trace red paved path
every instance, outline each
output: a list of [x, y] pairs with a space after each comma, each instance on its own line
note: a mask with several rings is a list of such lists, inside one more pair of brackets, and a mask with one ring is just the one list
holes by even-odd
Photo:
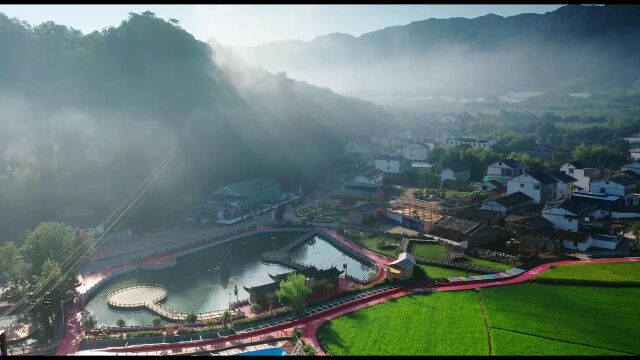
[[580, 263], [640, 262], [640, 256], [632, 258], [620, 258], [568, 261], [561, 261], [553, 263], [543, 264], [512, 278], [497, 280], [485, 280], [448, 285], [444, 284], [418, 285], [395, 289], [372, 295], [332, 309], [308, 317], [270, 328], [258, 330], [221, 339], [217, 339], [174, 344], [152, 344], [135, 347], [121, 348], [113, 348], [106, 350], [110, 352], [156, 351], [162, 349], [168, 350], [178, 348], [193, 347], [199, 344], [212, 344], [233, 339], [238, 339], [290, 329], [297, 326], [301, 327], [303, 331], [303, 337], [309, 341], [319, 350], [319, 354], [323, 354], [320, 346], [315, 335], [318, 329], [324, 322], [354, 311], [413, 293], [421, 291], [456, 291], [521, 283], [531, 279], [540, 273], [546, 271], [550, 265], [564, 265]]

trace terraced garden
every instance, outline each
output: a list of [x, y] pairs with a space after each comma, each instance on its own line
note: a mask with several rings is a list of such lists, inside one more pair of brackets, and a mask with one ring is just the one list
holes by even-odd
[[[409, 296], [361, 310], [328, 322], [318, 332], [319, 339], [330, 353], [336, 355], [389, 355], [393, 354], [414, 355], [625, 355], [640, 354], [640, 343], [636, 340], [640, 332], [640, 307], [636, 306], [640, 295], [639, 287], [616, 288], [600, 286], [533, 283], [526, 283], [473, 291], [439, 292]], [[559, 271], [564, 267], [559, 267], [548, 275], [557, 278], [617, 279], [622, 282], [637, 278], [640, 264], [581, 264], [568, 266], [589, 267], [580, 275], [573, 270]], [[483, 310], [486, 315], [487, 327], [483, 320]]]

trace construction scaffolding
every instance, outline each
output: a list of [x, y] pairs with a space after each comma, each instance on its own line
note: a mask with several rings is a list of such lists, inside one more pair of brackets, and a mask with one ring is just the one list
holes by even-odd
[[440, 201], [431, 201], [421, 200], [408, 196], [403, 196], [395, 200], [390, 201], [388, 207], [390, 209], [394, 212], [403, 215], [403, 216], [417, 218], [426, 222], [432, 223], [440, 219], [445, 214], [445, 209]]

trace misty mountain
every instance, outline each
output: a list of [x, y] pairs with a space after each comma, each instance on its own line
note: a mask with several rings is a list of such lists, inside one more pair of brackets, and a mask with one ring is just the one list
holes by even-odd
[[640, 80], [640, 47], [636, 44], [640, 36], [640, 7], [631, 5], [590, 6], [570, 5], [544, 14], [523, 14], [507, 17], [491, 14], [475, 18], [428, 19], [401, 26], [394, 26], [355, 37], [345, 34], [329, 34], [307, 42], [285, 40], [254, 47], [237, 47], [232, 50], [247, 61], [271, 71], [286, 71], [291, 77], [331, 88], [337, 92], [369, 98], [399, 96], [436, 96], [485, 97], [502, 95], [509, 92], [542, 91], [586, 92], [607, 91], [626, 91]]
[[344, 143], [352, 138], [365, 137], [383, 123], [392, 119], [391, 115], [374, 104], [338, 95], [331, 91], [246, 66], [218, 46], [198, 41], [176, 24], [164, 21], [147, 12], [133, 15], [119, 26], [88, 34], [50, 22], [34, 26], [0, 15], [0, 197], [0, 240], [20, 238], [19, 233], [43, 220], [60, 220], [85, 226], [94, 225], [121, 201], [127, 197], [177, 143], [181, 150], [138, 213], [139, 218], [171, 214], [170, 220], [190, 204], [197, 204], [202, 195], [225, 183], [259, 175], [273, 176], [286, 187], [295, 188], [301, 183], [312, 183], [338, 165]]

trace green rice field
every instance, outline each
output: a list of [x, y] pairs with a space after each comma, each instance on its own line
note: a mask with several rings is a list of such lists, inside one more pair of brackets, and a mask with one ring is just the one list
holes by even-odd
[[[640, 343], [636, 340], [640, 334], [640, 308], [637, 304], [640, 297], [640, 288], [619, 288], [531, 283], [483, 289], [479, 293], [474, 291], [439, 292], [409, 296], [361, 310], [326, 323], [318, 333], [326, 349], [333, 355], [559, 355], [619, 355], [640, 354]], [[485, 309], [489, 328], [484, 326], [481, 303]]]
[[550, 268], [535, 278], [539, 281], [550, 280], [566, 280], [589, 281], [620, 282], [631, 282], [640, 283], [640, 263], [587, 263], [585, 264], [577, 264], [561, 266]]

